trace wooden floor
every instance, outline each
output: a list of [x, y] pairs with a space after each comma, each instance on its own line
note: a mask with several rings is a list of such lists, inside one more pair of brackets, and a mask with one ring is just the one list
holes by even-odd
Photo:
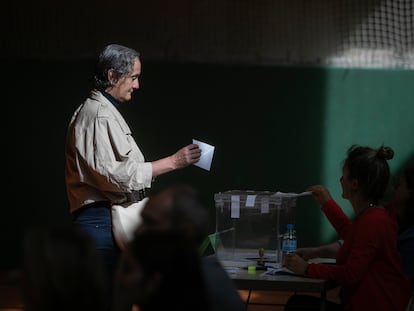
[[247, 311], [282, 311], [287, 300], [292, 294], [292, 292], [258, 291], [251, 291], [249, 296], [249, 290], [240, 290], [239, 292], [244, 301], [247, 303]]
[[[293, 293], [292, 292], [258, 291], [251, 291], [249, 294], [249, 290], [240, 290], [239, 292], [243, 300], [248, 303], [246, 311], [282, 311], [287, 300]], [[0, 271], [0, 311], [24, 311], [23, 299], [19, 284], [20, 276], [17, 271]], [[334, 292], [328, 293], [328, 297], [334, 298], [337, 293]]]

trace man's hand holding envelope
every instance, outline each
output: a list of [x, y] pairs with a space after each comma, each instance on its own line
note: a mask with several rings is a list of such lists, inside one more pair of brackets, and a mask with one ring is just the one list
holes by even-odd
[[193, 164], [201, 168], [209, 171], [211, 166], [212, 161], [215, 147], [203, 142], [193, 139], [193, 143], [198, 145], [201, 150], [201, 156], [199, 161]]

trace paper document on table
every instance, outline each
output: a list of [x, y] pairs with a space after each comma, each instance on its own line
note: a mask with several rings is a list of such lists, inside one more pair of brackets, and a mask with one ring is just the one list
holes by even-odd
[[285, 267], [277, 268], [275, 268], [267, 267], [267, 271], [262, 274], [263, 275], [300, 275], [292, 271]]
[[214, 153], [214, 151], [215, 147], [206, 143], [193, 139], [193, 143], [198, 145], [201, 150], [201, 156], [199, 160], [200, 161], [195, 162], [194, 165], [206, 170], [210, 171], [210, 169]]

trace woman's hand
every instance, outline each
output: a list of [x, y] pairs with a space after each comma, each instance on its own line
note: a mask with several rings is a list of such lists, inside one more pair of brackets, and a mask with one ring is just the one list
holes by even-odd
[[297, 254], [305, 260], [307, 260], [318, 257], [318, 251], [317, 253], [318, 248], [316, 247], [307, 247], [305, 248], [297, 248], [295, 252]]
[[321, 185], [315, 185], [307, 188], [306, 191], [312, 192], [312, 194], [316, 201], [322, 206], [326, 203], [332, 199], [332, 198], [328, 190], [328, 189]]
[[283, 261], [286, 268], [297, 274], [304, 275], [305, 275], [308, 265], [307, 261], [306, 261], [296, 253], [288, 253], [283, 255], [284, 256]]

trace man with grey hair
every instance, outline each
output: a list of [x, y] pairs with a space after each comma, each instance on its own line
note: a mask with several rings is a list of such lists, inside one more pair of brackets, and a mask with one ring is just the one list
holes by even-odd
[[141, 63], [139, 53], [133, 49], [117, 44], [110, 44], [103, 49], [97, 61], [94, 79], [94, 88], [86, 99], [75, 111], [68, 127], [66, 143], [66, 161], [65, 172], [66, 188], [74, 223], [84, 229], [94, 240], [97, 248], [103, 255], [111, 281], [113, 278], [120, 252], [119, 245], [115, 242], [112, 228], [111, 207], [115, 205], [143, 201], [146, 195], [145, 189], [151, 188], [151, 182], [159, 175], [175, 170], [184, 168], [198, 161], [201, 155], [201, 151], [197, 144], [190, 144], [180, 149], [176, 153], [152, 162], [146, 161], [140, 149], [137, 145], [125, 120], [118, 109], [120, 105], [131, 100], [133, 92], [139, 88], [139, 78], [141, 71]]

